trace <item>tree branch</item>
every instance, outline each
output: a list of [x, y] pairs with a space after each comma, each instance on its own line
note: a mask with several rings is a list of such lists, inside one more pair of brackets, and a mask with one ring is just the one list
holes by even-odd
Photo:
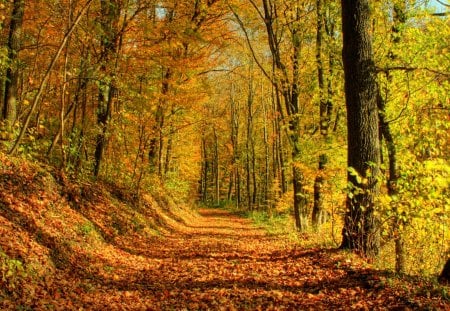
[[274, 85], [275, 85], [275, 83], [272, 78], [267, 72], [257, 57], [255, 51], [251, 42], [246, 28], [243, 22], [237, 13], [234, 9], [229, 3], [228, 6], [235, 17], [240, 27], [244, 33], [245, 37], [253, 58], [258, 66], [261, 70], [265, 77]]
[[435, 74], [440, 75], [447, 77], [450, 77], [450, 73], [446, 72], [442, 72], [437, 70], [425, 67], [416, 67], [398, 66], [395, 66], [391, 67], [383, 67], [385, 68], [377, 67], [376, 70], [378, 74], [380, 72], [387, 73], [391, 71], [402, 71], [409, 72], [413, 71], [420, 70], [428, 71]]
[[61, 43], [57, 52], [54, 56], [47, 70], [41, 83], [30, 110], [26, 118], [23, 126], [13, 146], [8, 154], [12, 155], [16, 152], [19, 145], [24, 136], [27, 129], [33, 113], [36, 108], [42, 94], [52, 71], [59, 57], [73, 32], [83, 16], [89, 7], [93, 0], [88, 0], [85, 5], [80, 12], [72, 25], [65, 35]]

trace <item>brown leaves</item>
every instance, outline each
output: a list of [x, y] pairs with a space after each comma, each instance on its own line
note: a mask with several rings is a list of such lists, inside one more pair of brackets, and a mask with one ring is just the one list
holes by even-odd
[[[124, 204], [117, 208], [100, 191], [95, 197], [95, 204], [89, 201], [83, 206], [72, 208], [54, 192], [42, 192], [31, 183], [22, 185], [17, 178], [25, 180], [33, 179], [30, 169], [25, 169], [16, 175], [5, 169], [0, 174], [2, 185], [0, 215], [1, 250], [11, 259], [20, 261], [26, 274], [14, 280], [22, 286], [7, 292], [3, 282], [0, 291], [0, 308], [7, 310], [19, 308], [76, 310], [83, 309], [99, 310], [114, 309], [169, 310], [243, 310], [346, 309], [367, 310], [389, 308], [414, 309], [418, 307], [447, 308], [450, 304], [440, 298], [436, 291], [429, 291], [425, 294], [412, 290], [417, 283], [400, 282], [398, 286], [388, 286], [389, 277], [370, 269], [364, 269], [356, 257], [349, 260], [347, 255], [333, 250], [303, 249], [296, 245], [290, 245], [281, 237], [269, 236], [246, 220], [220, 210], [200, 210], [201, 216], [186, 218], [186, 226], [164, 215], [170, 229], [162, 232], [172, 232], [158, 238], [146, 235], [144, 231], [124, 230], [122, 235], [113, 235], [110, 220], [113, 212], [125, 227], [137, 213]], [[146, 221], [150, 222], [152, 213], [148, 213]], [[0, 264], [6, 263], [6, 257], [2, 257]], [[149, 203], [145, 209], [153, 208]], [[11, 186], [16, 191], [13, 196]]]

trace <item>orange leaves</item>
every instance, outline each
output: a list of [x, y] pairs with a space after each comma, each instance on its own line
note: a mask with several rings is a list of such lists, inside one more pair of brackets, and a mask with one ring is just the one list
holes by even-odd
[[[283, 236], [269, 236], [249, 221], [215, 209], [202, 210], [195, 216], [167, 206], [159, 207], [157, 202], [166, 198], [153, 198], [148, 195], [143, 199], [143, 208], [135, 206], [131, 208], [128, 201], [121, 201], [106, 189], [92, 185], [81, 191], [84, 195], [78, 206], [71, 209], [58, 194], [56, 184], [34, 183], [23, 184], [14, 179], [33, 180], [32, 168], [12, 175], [12, 171], [0, 170], [0, 203], [0, 251], [7, 255], [0, 257], [0, 265], [2, 274], [8, 264], [23, 267], [24, 274], [16, 274], [13, 286], [6, 287], [0, 278], [0, 309], [11, 310], [19, 306], [30, 309], [53, 309], [75, 310], [82, 309], [105, 310], [125, 309], [148, 310], [246, 310], [349, 309], [364, 310], [408, 307], [407, 303], [417, 306], [445, 309], [449, 304], [429, 289], [424, 296], [411, 289], [420, 285], [403, 282], [390, 287], [389, 282], [376, 271], [362, 268], [357, 258], [331, 250], [301, 248], [285, 241]], [[138, 230], [137, 222], [160, 232], [158, 237], [147, 234], [145, 230]], [[15, 194], [10, 193], [13, 185]]]

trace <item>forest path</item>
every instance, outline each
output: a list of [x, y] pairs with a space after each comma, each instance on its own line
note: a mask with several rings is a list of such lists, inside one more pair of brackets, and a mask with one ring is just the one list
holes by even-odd
[[376, 272], [355, 266], [339, 252], [331, 250], [307, 250], [284, 243], [281, 237], [268, 236], [262, 229], [255, 228], [250, 221], [217, 209], [203, 209], [194, 224], [185, 224], [183, 231], [177, 230], [168, 236], [148, 244], [135, 243], [133, 249], [128, 249], [127, 253], [133, 253], [134, 259], [127, 263], [115, 263], [113, 277], [91, 280], [92, 291], [80, 296], [78, 303], [95, 305], [109, 309], [158, 310], [329, 310], [349, 309], [368, 310], [390, 308], [398, 308], [402, 310], [415, 309], [421, 307], [417, 303], [404, 297], [404, 295], [384, 286]]

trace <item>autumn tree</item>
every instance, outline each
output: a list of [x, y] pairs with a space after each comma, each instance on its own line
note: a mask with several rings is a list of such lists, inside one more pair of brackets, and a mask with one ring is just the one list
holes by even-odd
[[116, 71], [118, 59], [117, 59], [120, 47], [120, 36], [119, 21], [121, 10], [120, 2], [113, 0], [101, 0], [101, 9], [99, 22], [101, 30], [100, 39], [101, 46], [100, 59], [100, 70], [103, 75], [99, 83], [98, 103], [97, 114], [97, 121], [100, 131], [96, 139], [94, 175], [98, 176], [102, 160], [106, 142], [106, 136], [108, 127], [108, 123], [111, 117], [113, 103], [117, 90], [116, 81]]
[[6, 123], [7, 131], [11, 132], [12, 128], [17, 116], [17, 99], [18, 95], [19, 71], [19, 54], [22, 43], [22, 27], [25, 5], [25, 0], [14, 0], [9, 29], [8, 41], [7, 45], [8, 51], [8, 58], [9, 64], [4, 81], [4, 98], [2, 98], [2, 118]]
[[[399, 172], [397, 162], [397, 148], [392, 129], [389, 121], [387, 118], [386, 99], [390, 97], [388, 88], [385, 89], [385, 94], [382, 94], [382, 88], [378, 87], [377, 104], [379, 110], [380, 146], [385, 141], [388, 158], [388, 168], [387, 187], [389, 197], [394, 197], [398, 195], [398, 186]], [[396, 273], [404, 273], [405, 266], [404, 242], [399, 227], [404, 226], [404, 221], [400, 219], [398, 211], [397, 210], [393, 226], [393, 237], [395, 242], [396, 264]], [[399, 44], [401, 39], [401, 29], [406, 21], [406, 10], [404, 1], [393, 3], [392, 15], [393, 17], [392, 32], [390, 36], [392, 45]], [[388, 58], [394, 61], [397, 57], [391, 49], [388, 53]], [[387, 70], [385, 73], [388, 80], [390, 79], [390, 74]]]
[[376, 199], [379, 189], [378, 177], [380, 160], [378, 130], [377, 89], [376, 74], [372, 48], [372, 40], [370, 34], [370, 9], [368, 0], [343, 1], [341, 2], [342, 10], [343, 60], [345, 76], [345, 94], [347, 110], [348, 150], [348, 191], [346, 203], [347, 209], [343, 231], [343, 239], [341, 247], [357, 251], [369, 256], [375, 256], [379, 250], [379, 224], [375, 215]]

